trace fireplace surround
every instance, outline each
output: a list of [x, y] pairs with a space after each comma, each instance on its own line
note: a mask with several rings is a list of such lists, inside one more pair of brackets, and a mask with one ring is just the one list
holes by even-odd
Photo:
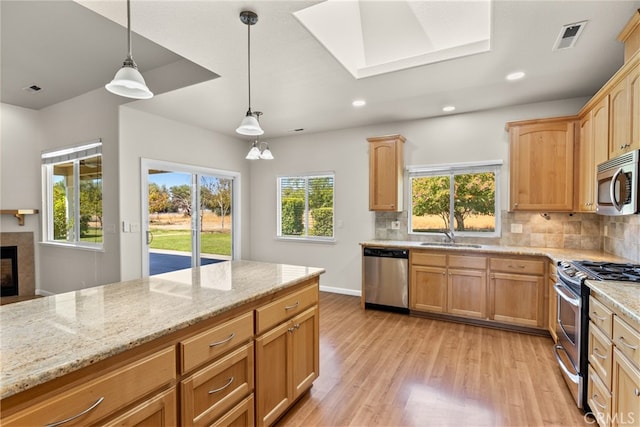
[[[34, 245], [34, 232], [2, 232], [0, 235], [0, 247], [2, 247], [2, 264], [1, 272], [3, 284], [2, 285], [2, 296], [16, 295], [21, 296], [31, 296], [35, 295], [35, 268]], [[5, 290], [5, 276], [8, 281], [9, 275], [15, 283], [17, 290], [9, 289], [9, 285]]]

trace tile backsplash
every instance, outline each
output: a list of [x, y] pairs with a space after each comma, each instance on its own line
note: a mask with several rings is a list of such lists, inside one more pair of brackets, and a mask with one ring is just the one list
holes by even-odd
[[[603, 250], [608, 253], [627, 258], [635, 262], [640, 262], [640, 215], [630, 215], [615, 217], [587, 214], [551, 213], [547, 214], [501, 211], [501, 236], [493, 238], [469, 237], [458, 237], [457, 240], [463, 242], [496, 245], [502, 245], [593, 250]], [[444, 236], [427, 236], [408, 234], [408, 212], [375, 212], [375, 238], [387, 240], [422, 241], [440, 241]], [[398, 229], [393, 229], [391, 224], [396, 221], [400, 224]]]

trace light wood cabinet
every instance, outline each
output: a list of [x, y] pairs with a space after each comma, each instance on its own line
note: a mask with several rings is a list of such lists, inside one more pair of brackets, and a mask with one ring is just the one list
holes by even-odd
[[[273, 424], [312, 384], [319, 374], [319, 280], [315, 277], [280, 291], [234, 308], [221, 316], [215, 316], [87, 367], [2, 400], [2, 426], [45, 425], [66, 420], [65, 426], [103, 425], [116, 426], [240, 426]], [[254, 340], [254, 328], [261, 331], [261, 335]]]
[[376, 211], [402, 211], [403, 207], [403, 176], [404, 160], [403, 153], [405, 138], [400, 135], [391, 135], [387, 136], [368, 138], [369, 144], [369, 210]]
[[510, 211], [573, 211], [574, 193], [574, 145], [576, 117], [561, 117], [559, 118], [534, 120], [506, 123], [509, 131], [510, 169]]
[[631, 99], [630, 104], [631, 138], [629, 150], [640, 149], [640, 64], [639, 62], [631, 72], [628, 78], [629, 91]]
[[177, 399], [175, 386], [159, 394], [117, 417], [103, 424], [106, 427], [120, 427], [124, 426], [131, 427], [169, 427], [177, 425]]
[[[256, 423], [260, 426], [273, 424], [289, 407], [300, 395], [310, 388], [313, 382], [319, 376], [319, 319], [317, 287], [313, 287], [315, 294], [315, 304], [301, 313], [296, 315], [284, 312], [280, 314], [278, 324], [256, 338]], [[275, 307], [287, 307], [292, 305], [288, 300], [278, 300], [256, 311], [266, 313], [273, 313]]]
[[410, 308], [415, 311], [445, 313], [467, 317], [486, 318], [486, 257], [474, 255], [460, 255], [419, 251], [411, 251]]
[[619, 80], [612, 88], [610, 94], [610, 133], [609, 158], [613, 158], [630, 151], [635, 150], [640, 148], [640, 65], [637, 65], [629, 71], [627, 75]]
[[556, 329], [557, 325], [557, 301], [554, 286], [558, 282], [557, 271], [557, 265], [553, 262], [549, 260], [548, 267], [547, 293], [548, 317], [548, 330], [555, 344], [558, 340]]
[[577, 169], [577, 192], [576, 211], [589, 213], [595, 212], [596, 204], [596, 188], [595, 184], [598, 165], [609, 158], [609, 96], [605, 96], [588, 111], [582, 114], [579, 123], [579, 130], [578, 155], [576, 165]]
[[612, 426], [640, 425], [640, 385], [640, 369], [623, 355], [618, 346], [613, 349], [613, 385]]
[[592, 292], [589, 301], [589, 362], [588, 395], [587, 402], [601, 427], [637, 425], [640, 421], [640, 325], [627, 320], [626, 315]]
[[545, 289], [544, 261], [540, 259], [516, 258], [491, 258], [490, 263], [490, 319], [511, 324], [540, 328], [547, 327], [545, 317]]
[[58, 394], [37, 404], [31, 405], [26, 409], [14, 415], [2, 419], [2, 426], [12, 426], [47, 425], [69, 420], [65, 425], [90, 425], [114, 414], [128, 405], [173, 382], [176, 378], [176, 356], [174, 347], [169, 347], [144, 358], [132, 362], [121, 368], [113, 370]]

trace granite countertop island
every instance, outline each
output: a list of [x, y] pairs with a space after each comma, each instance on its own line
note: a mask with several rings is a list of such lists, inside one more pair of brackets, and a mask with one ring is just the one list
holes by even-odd
[[141, 279], [117, 283], [11, 304], [0, 306], [1, 335], [0, 340], [0, 398], [5, 398], [192, 325], [303, 282], [325, 272], [320, 268], [239, 260], [208, 265], [199, 268], [182, 270]]

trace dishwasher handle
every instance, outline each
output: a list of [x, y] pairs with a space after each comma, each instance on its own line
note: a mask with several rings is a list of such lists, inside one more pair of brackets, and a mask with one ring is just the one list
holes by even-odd
[[385, 248], [365, 247], [363, 251], [363, 256], [368, 257], [398, 258], [403, 259], [409, 259], [409, 251], [405, 249], [391, 249]]

